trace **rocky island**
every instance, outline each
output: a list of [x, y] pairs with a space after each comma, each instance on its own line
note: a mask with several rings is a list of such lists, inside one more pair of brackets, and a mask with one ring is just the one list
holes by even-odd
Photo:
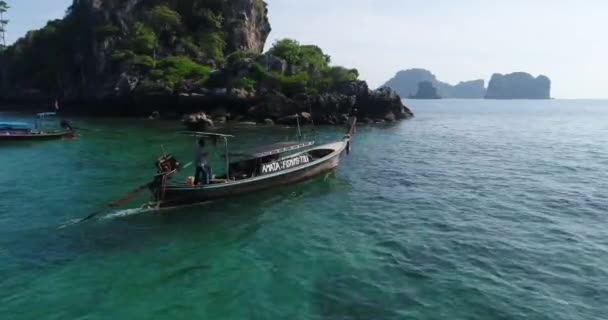
[[203, 111], [210, 121], [251, 121], [259, 123], [292, 122], [296, 113], [308, 121], [325, 124], [344, 124], [350, 111], [356, 107], [360, 117], [369, 122], [394, 121], [414, 116], [396, 92], [387, 88], [372, 90], [360, 78], [357, 70], [331, 65], [331, 58], [315, 45], [303, 45], [291, 39], [278, 40], [267, 53], [262, 52], [271, 29], [266, 2], [259, 0], [206, 1], [94, 0], [75, 0], [63, 19], [51, 21], [43, 29], [30, 32], [0, 54], [0, 101], [4, 103], [48, 105], [57, 100], [64, 111], [74, 113], [133, 116], [146, 115], [174, 116]]
[[441, 99], [441, 98], [438, 94], [436, 89], [432, 82], [428, 81], [423, 81], [418, 84], [418, 90], [416, 94], [411, 96], [409, 96], [409, 98], [414, 99]]
[[522, 72], [518, 72], [505, 75], [499, 74], [494, 74], [490, 81], [485, 98], [488, 99], [551, 99], [551, 82], [548, 77], [541, 75], [535, 78], [530, 74]]
[[419, 83], [427, 81], [431, 83], [437, 90], [437, 94], [443, 98], [458, 98], [481, 99], [485, 97], [485, 80], [477, 80], [461, 82], [455, 86], [438, 80], [436, 76], [428, 70], [415, 68], [398, 72], [394, 77], [385, 83], [383, 87], [388, 87], [397, 91], [397, 93], [404, 97], [415, 96], [418, 90]]
[[[439, 81], [435, 75], [429, 71], [424, 69], [407, 69], [409, 70], [400, 71], [382, 87], [390, 87], [395, 90], [402, 96], [414, 99], [419, 99], [418, 93], [420, 84], [424, 82], [428, 82], [435, 88], [439, 97], [444, 98], [493, 99], [551, 99], [551, 82], [548, 77], [541, 75], [535, 78], [530, 74], [523, 72], [517, 72], [505, 75], [499, 74], [494, 74], [490, 80], [488, 88], [486, 89], [484, 80], [477, 80], [461, 82], [456, 85], [451, 85], [447, 83]], [[425, 84], [425, 90], [429, 90], [428, 85]], [[423, 98], [430, 95], [427, 94], [419, 97]]]

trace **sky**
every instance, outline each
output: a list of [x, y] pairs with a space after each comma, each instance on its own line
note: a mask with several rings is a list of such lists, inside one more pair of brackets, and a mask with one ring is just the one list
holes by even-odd
[[[608, 0], [425, 0], [267, 0], [273, 30], [267, 44], [271, 45], [276, 39], [293, 38], [304, 44], [316, 44], [331, 56], [334, 64], [359, 69], [362, 78], [368, 81], [372, 87], [380, 86], [400, 70], [411, 68], [426, 68], [435, 73], [440, 80], [455, 84], [461, 81], [479, 79], [489, 80], [492, 74], [524, 71], [536, 75], [543, 74], [549, 76], [553, 83], [552, 95], [557, 98], [608, 98]], [[7, 0], [10, 6], [7, 42], [12, 42], [29, 30], [42, 27], [47, 20], [61, 17], [73, 0]]]

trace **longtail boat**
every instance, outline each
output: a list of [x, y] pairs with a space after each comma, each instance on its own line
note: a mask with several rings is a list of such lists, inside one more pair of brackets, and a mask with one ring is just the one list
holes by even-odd
[[[211, 201], [251, 193], [277, 187], [301, 182], [331, 171], [337, 168], [343, 155], [350, 154], [352, 140], [356, 131], [357, 118], [353, 114], [348, 121], [348, 131], [343, 138], [335, 142], [316, 147], [314, 141], [304, 142], [300, 141], [290, 142], [284, 142], [243, 152], [230, 153], [228, 141], [234, 136], [214, 133], [196, 132], [184, 132], [198, 140], [207, 139], [217, 142], [224, 141], [226, 173], [222, 176], [212, 178], [208, 184], [195, 185], [190, 176], [186, 182], [171, 182], [172, 177], [192, 164], [182, 165], [172, 154], [165, 154], [156, 161], [157, 174], [153, 176], [153, 181], [139, 186], [123, 197], [108, 204], [77, 222], [87, 221], [101, 214], [108, 208], [117, 208], [131, 201], [147, 190], [151, 191], [153, 200], [142, 205], [142, 208], [157, 211], [200, 204]], [[298, 120], [298, 138], [302, 137]]]
[[5, 141], [27, 141], [50, 140], [66, 138], [73, 138], [76, 134], [66, 121], [61, 121], [59, 128], [48, 128], [44, 125], [47, 118], [55, 115], [55, 113], [40, 113], [38, 115], [38, 119], [33, 125], [28, 123], [20, 122], [0, 122], [0, 142]]
[[[331, 171], [337, 168], [343, 155], [350, 153], [350, 147], [356, 129], [356, 117], [352, 116], [350, 120], [347, 134], [341, 139], [335, 142], [315, 147], [313, 141], [304, 142], [300, 141], [280, 143], [245, 152], [229, 153], [228, 141], [232, 136], [219, 134], [199, 132], [188, 132], [188, 134], [198, 139], [214, 139], [223, 141], [225, 149], [226, 171], [224, 175], [211, 179], [210, 183], [205, 185], [195, 185], [191, 182], [170, 182], [171, 177], [181, 170], [181, 165], [173, 156], [167, 155], [160, 158], [157, 162], [158, 172], [153, 181], [148, 186], [153, 196], [153, 200], [143, 206], [153, 209], [160, 209], [191, 205], [255, 192], [267, 189], [301, 182]], [[235, 158], [239, 160], [230, 161]]]

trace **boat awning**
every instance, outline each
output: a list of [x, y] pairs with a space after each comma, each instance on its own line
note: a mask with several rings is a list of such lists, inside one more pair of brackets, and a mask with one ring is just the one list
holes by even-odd
[[0, 122], [0, 129], [8, 129], [21, 130], [25, 130], [32, 129], [32, 125], [28, 123], [22, 122]]
[[58, 114], [54, 112], [47, 112], [45, 113], [38, 113], [37, 116], [42, 117], [54, 116]]
[[180, 134], [189, 135], [198, 138], [212, 138], [216, 137], [225, 138], [234, 138], [234, 136], [232, 135], [221, 134], [215, 133], [202, 132], [188, 131], [182, 131], [184, 132], [180, 132]]
[[304, 148], [309, 147], [316, 143], [313, 141], [304, 142], [294, 141], [289, 142], [282, 142], [260, 147], [258, 147], [248, 150], [238, 152], [230, 153], [230, 157], [238, 157], [248, 159], [255, 159], [297, 150]]

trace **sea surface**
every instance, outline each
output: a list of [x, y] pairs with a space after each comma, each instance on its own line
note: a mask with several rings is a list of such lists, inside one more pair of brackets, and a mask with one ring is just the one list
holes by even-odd
[[[110, 210], [83, 225], [74, 222], [149, 180], [162, 147], [187, 163], [193, 155], [191, 139], [174, 133], [180, 129], [178, 123], [128, 119], [72, 119], [83, 130], [77, 140], [0, 144], [0, 319], [478, 319], [536, 319], [559, 320], [608, 319], [608, 101], [557, 100], [545, 101], [502, 101], [444, 100], [436, 101], [406, 101], [417, 117], [394, 125], [364, 126], [358, 130], [352, 153], [335, 173], [302, 184], [170, 212], [164, 215], [145, 213], [136, 208], [148, 198], [144, 195], [119, 210]], [[232, 147], [236, 148], [293, 138], [294, 129], [278, 128], [232, 128], [225, 131], [236, 135]], [[319, 127], [315, 129], [318, 142], [329, 142], [343, 134], [343, 128]], [[28, 120], [26, 114], [0, 113], [0, 120]], [[212, 165], [218, 170], [222, 158], [216, 157]]]

